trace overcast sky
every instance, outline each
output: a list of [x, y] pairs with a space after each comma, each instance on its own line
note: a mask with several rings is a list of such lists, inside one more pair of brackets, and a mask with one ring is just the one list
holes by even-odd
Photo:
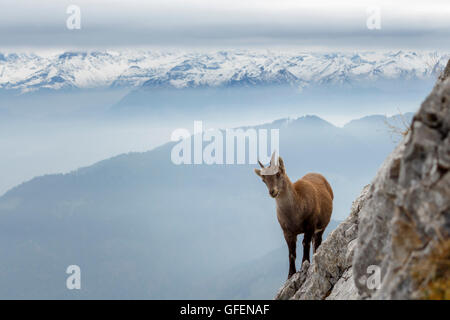
[[[413, 49], [450, 50], [450, 0], [407, 0], [383, 1], [349, 0], [345, 1], [327, 0], [304, 1], [298, 0], [149, 0], [72, 0], [0, 0], [0, 50], [27, 50], [31, 48], [85, 49], [152, 47], [188, 48], [207, 47], [219, 48], [288, 47], [352, 49], [359, 50], [378, 48], [383, 49]], [[81, 30], [70, 30], [66, 27], [67, 7], [73, 3], [81, 8]], [[370, 30], [367, 26], [367, 20], [372, 11], [368, 7], [380, 7], [381, 29]]]

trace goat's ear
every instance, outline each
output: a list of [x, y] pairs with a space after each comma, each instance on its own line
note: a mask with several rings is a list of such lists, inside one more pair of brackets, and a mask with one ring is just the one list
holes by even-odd
[[282, 160], [281, 155], [278, 160], [278, 164], [280, 172], [283, 173], [285, 172], [285, 169], [283, 159]]
[[261, 170], [259, 169], [254, 169], [254, 171], [259, 177], [263, 177], [261, 175]]

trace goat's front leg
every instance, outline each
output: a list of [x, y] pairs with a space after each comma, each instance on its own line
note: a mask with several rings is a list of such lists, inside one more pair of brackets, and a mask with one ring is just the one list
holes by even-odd
[[310, 245], [312, 238], [312, 232], [305, 232], [302, 244], [303, 244], [303, 255], [302, 264], [303, 266], [303, 262], [307, 260], [309, 263], [310, 259], [309, 257], [310, 255]]
[[295, 263], [296, 255], [296, 247], [297, 235], [295, 235], [291, 233], [287, 233], [285, 232], [284, 234], [286, 242], [288, 246], [289, 252], [289, 269], [288, 280], [296, 271]]

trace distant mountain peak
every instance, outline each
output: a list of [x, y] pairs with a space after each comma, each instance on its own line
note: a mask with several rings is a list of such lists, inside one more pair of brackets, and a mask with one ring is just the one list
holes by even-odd
[[53, 54], [16, 53], [0, 54], [0, 88], [19, 90], [23, 92], [38, 90], [44, 88], [57, 90], [67, 88], [94, 88], [120, 87], [135, 88], [172, 87], [177, 88], [276, 85], [290, 85], [302, 88], [314, 84], [350, 84], [366, 80], [393, 79], [422, 79], [438, 73], [445, 65], [446, 60], [450, 57], [449, 53], [399, 51], [395, 52], [365, 52], [341, 53], [337, 52], [323, 53], [255, 51], [247, 50], [232, 51], [203, 52], [125, 51], [62, 52]]

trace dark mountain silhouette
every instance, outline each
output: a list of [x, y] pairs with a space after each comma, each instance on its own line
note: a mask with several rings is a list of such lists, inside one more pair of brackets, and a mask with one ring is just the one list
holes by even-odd
[[[284, 240], [275, 215], [275, 202], [268, 196], [266, 188], [253, 171], [254, 165], [176, 165], [171, 162], [170, 155], [174, 142], [147, 152], [124, 154], [66, 174], [49, 175], [35, 178], [12, 189], [0, 198], [0, 254], [2, 258], [0, 277], [0, 298], [207, 298], [211, 288], [222, 298], [236, 298], [236, 292], [219, 282], [200, 285], [207, 279], [259, 258], [284, 245]], [[370, 144], [360, 137], [360, 131], [336, 127], [316, 116], [308, 116], [293, 120], [280, 120], [256, 128], [280, 128], [280, 149], [290, 178], [295, 179], [311, 171], [321, 172], [327, 177], [335, 191], [334, 219], [344, 218], [353, 200], [363, 185], [368, 183], [382, 161], [394, 146], [387, 133], [373, 131], [364, 133], [371, 137]], [[65, 283], [67, 265], [78, 264], [82, 271], [82, 290], [66, 290]], [[240, 298], [273, 296], [273, 289], [268, 292], [261, 289]], [[279, 259], [275, 253], [276, 265], [282, 267], [288, 258]]]

